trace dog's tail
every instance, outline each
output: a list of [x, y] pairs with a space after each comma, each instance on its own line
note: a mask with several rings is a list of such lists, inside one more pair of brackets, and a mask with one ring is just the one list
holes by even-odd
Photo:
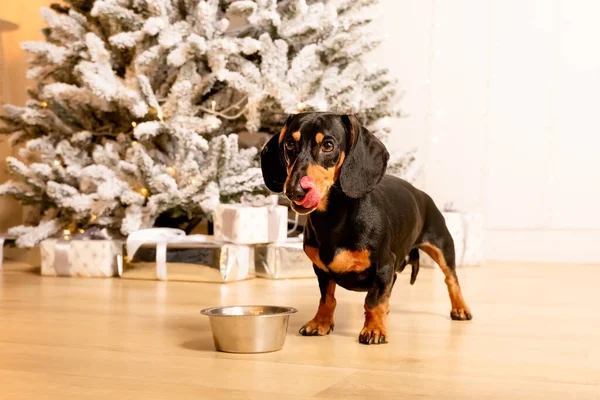
[[404, 259], [398, 270], [398, 273], [404, 272], [403, 271], [409, 263], [412, 269], [411, 270], [410, 284], [412, 285], [415, 283], [419, 270], [420, 266], [419, 257], [419, 252], [418, 248], [413, 248], [410, 252], [407, 258]]
[[415, 282], [420, 268], [419, 254], [419, 252], [418, 248], [415, 248], [410, 251], [408, 263], [411, 264], [412, 269], [411, 270], [411, 274], [410, 283], [412, 286]]

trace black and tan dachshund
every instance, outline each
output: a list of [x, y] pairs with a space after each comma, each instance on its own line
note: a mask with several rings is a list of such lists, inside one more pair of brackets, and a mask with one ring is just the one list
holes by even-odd
[[388, 339], [386, 324], [390, 295], [398, 273], [408, 264], [412, 264], [411, 284], [415, 280], [418, 269], [418, 249], [425, 251], [440, 267], [444, 274], [451, 302], [450, 316], [454, 320], [470, 320], [472, 315], [463, 298], [455, 270], [455, 256], [453, 240], [446, 226], [444, 218], [430, 197], [404, 180], [386, 174], [389, 154], [380, 140], [359, 123], [355, 116], [318, 112], [289, 115], [280, 134], [273, 136], [261, 151], [261, 164], [264, 181], [269, 190], [286, 195], [297, 214], [308, 214], [304, 234], [304, 250], [313, 263], [318, 280], [321, 296], [316, 316], [299, 330], [303, 336], [326, 335], [334, 329], [335, 294], [336, 284], [348, 290], [367, 292], [365, 303], [365, 322], [358, 341], [365, 344], [386, 343]]

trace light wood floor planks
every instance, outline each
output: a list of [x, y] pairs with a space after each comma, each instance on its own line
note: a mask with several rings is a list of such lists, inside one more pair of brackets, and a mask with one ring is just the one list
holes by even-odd
[[[359, 345], [356, 338], [362, 326], [364, 294], [337, 289], [336, 331], [327, 337], [300, 337], [297, 332], [301, 325], [313, 316], [319, 299], [316, 280], [275, 281], [255, 280], [226, 285], [105, 279], [48, 278], [9, 263], [0, 274], [0, 399], [262, 399], [516, 399], [600, 399], [600, 266], [498, 265], [458, 270], [465, 297], [475, 316], [470, 322], [452, 322], [448, 314], [450, 307], [441, 271], [423, 268], [414, 286], [408, 285], [409, 274], [400, 275], [392, 296], [392, 310], [389, 317], [390, 344], [378, 346]], [[214, 352], [208, 320], [198, 312], [206, 306], [241, 303], [292, 305], [300, 310], [291, 319], [285, 348], [280, 352], [258, 355], [235, 355]]]

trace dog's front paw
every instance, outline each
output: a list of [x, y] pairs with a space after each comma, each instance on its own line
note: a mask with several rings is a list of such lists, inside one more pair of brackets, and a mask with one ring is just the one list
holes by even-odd
[[359, 335], [359, 342], [363, 344], [381, 344], [388, 343], [387, 338], [387, 333], [385, 327], [375, 324], [366, 324], [365, 325]]
[[304, 325], [299, 331], [300, 334], [304, 336], [324, 336], [328, 334], [334, 330], [334, 325], [333, 321], [324, 320], [320, 319], [313, 319]]
[[461, 320], [459, 321], [467, 320], [471, 320], [472, 318], [472, 314], [470, 310], [466, 307], [462, 307], [464, 308], [453, 308], [450, 313], [452, 320]]

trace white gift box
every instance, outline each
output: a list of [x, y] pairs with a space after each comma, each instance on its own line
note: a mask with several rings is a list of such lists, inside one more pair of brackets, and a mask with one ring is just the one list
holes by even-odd
[[214, 215], [214, 233], [217, 240], [239, 244], [257, 244], [281, 241], [287, 239], [288, 207], [278, 205], [262, 206], [255, 206], [243, 204], [221, 204], [217, 206]]
[[220, 242], [214, 236], [206, 235], [187, 235], [182, 231], [177, 229], [163, 228], [153, 228], [138, 231], [133, 233], [127, 238], [126, 252], [126, 260], [122, 269], [118, 274], [125, 279], [137, 279], [173, 281], [204, 282], [226, 283], [255, 278], [254, 259], [254, 248], [251, 246]]
[[[447, 227], [453, 239], [455, 247], [455, 258], [457, 267], [470, 266], [480, 266], [484, 264], [485, 260], [484, 246], [485, 246], [484, 240], [485, 236], [483, 214], [475, 212], [454, 212], [446, 211], [442, 213], [445, 219]], [[424, 252], [420, 250], [420, 266], [427, 267], [433, 267], [437, 264]]]
[[40, 243], [41, 261], [41, 274], [48, 276], [96, 277], [110, 277], [118, 275], [119, 265], [122, 261], [122, 242], [113, 240], [72, 240], [46, 239]]

